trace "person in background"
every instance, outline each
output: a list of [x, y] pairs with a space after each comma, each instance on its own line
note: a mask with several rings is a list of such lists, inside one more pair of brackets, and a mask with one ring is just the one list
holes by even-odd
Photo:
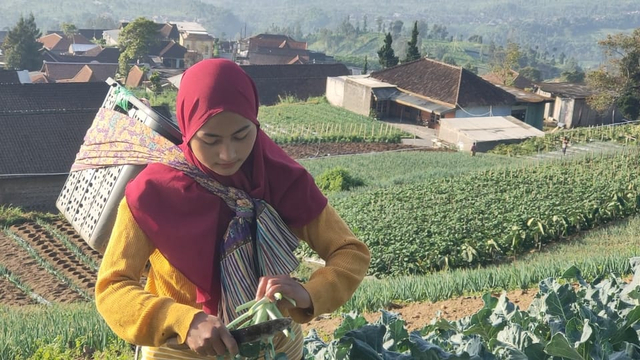
[[568, 139], [565, 135], [562, 139], [562, 142], [561, 147], [563, 155], [566, 155], [566, 151], [568, 146]]
[[470, 150], [471, 150], [471, 155], [474, 156], [476, 155], [477, 149], [477, 144], [478, 143], [474, 142], [473, 143]]
[[[277, 352], [284, 352], [289, 359], [301, 359], [303, 338], [300, 325], [322, 314], [335, 311], [352, 296], [367, 272], [371, 256], [365, 244], [357, 239], [317, 187], [309, 173], [279, 147], [261, 130], [258, 120], [258, 95], [253, 81], [237, 64], [221, 58], [200, 61], [184, 73], [177, 97], [177, 117], [183, 140], [180, 147], [187, 162], [198, 168], [212, 188], [206, 187], [183, 172], [162, 163], [149, 164], [127, 187], [99, 270], [96, 288], [96, 308], [114, 332], [126, 341], [140, 346], [142, 359], [192, 359], [238, 353], [238, 346], [225, 325], [238, 316], [234, 308], [242, 303], [265, 296], [274, 301], [276, 292], [295, 300], [296, 306], [285, 300], [276, 301], [284, 315], [293, 318], [293, 338], [278, 334], [273, 341]], [[317, 269], [304, 284], [289, 275], [298, 263], [292, 251], [300, 239], [304, 241], [325, 261], [326, 266]], [[271, 249], [258, 258], [256, 223], [265, 213], [278, 215], [267, 230], [277, 233], [265, 242]], [[148, 260], [151, 264], [145, 286], [140, 280]], [[178, 350], [166, 345], [172, 339], [190, 350]], [[273, 269], [263, 274], [263, 268]]]

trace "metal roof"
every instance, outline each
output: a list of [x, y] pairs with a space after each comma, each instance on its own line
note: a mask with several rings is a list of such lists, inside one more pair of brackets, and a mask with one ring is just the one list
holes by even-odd
[[494, 117], [482, 117], [462, 118], [440, 119], [441, 127], [441, 133], [443, 129], [454, 130], [475, 141], [482, 142], [516, 139], [523, 139], [533, 137], [541, 137], [545, 135], [543, 131], [537, 129], [523, 122], [512, 116], [496, 116]]
[[445, 105], [438, 103], [407, 93], [401, 91], [394, 87], [390, 88], [372, 88], [372, 91], [377, 101], [385, 100], [389, 100], [403, 105], [408, 106], [440, 115], [444, 113], [450, 112], [455, 110], [455, 107]]

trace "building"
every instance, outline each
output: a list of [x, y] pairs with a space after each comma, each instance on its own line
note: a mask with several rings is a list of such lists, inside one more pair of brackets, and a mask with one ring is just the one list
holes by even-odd
[[496, 116], [510, 116], [513, 105], [517, 103], [514, 95], [489, 83], [466, 69], [425, 58], [417, 60], [366, 75], [332, 78], [328, 80], [326, 94], [330, 103], [366, 116], [373, 115], [377, 117], [425, 125], [437, 129], [441, 118], [450, 118]]
[[[48, 82], [103, 82], [110, 77], [114, 78], [118, 68], [118, 63], [80, 63], [72, 62], [68, 63], [50, 62], [45, 61], [40, 73], [44, 75]], [[35, 77], [39, 77], [37, 73], [32, 76], [32, 81], [35, 82]]]
[[510, 93], [515, 96], [516, 102], [511, 109], [511, 115], [519, 120], [524, 122], [542, 131], [545, 111], [545, 105], [555, 102], [553, 98], [544, 96], [517, 88], [503, 85], [494, 85]]
[[57, 212], [55, 202], [62, 188], [85, 134], [109, 90], [109, 86], [103, 82], [91, 83], [19, 84], [0, 85], [0, 126], [3, 130], [0, 134], [0, 204], [16, 206], [29, 210]]
[[532, 137], [544, 137], [544, 132], [531, 126], [512, 116], [496, 116], [492, 117], [457, 118], [445, 119], [441, 119], [441, 123], [438, 135], [438, 139], [461, 151], [470, 151], [472, 145], [476, 142], [477, 152], [485, 152], [492, 149], [499, 144], [504, 144], [517, 143]]
[[623, 117], [620, 111], [616, 111], [615, 106], [603, 112], [598, 112], [589, 105], [587, 100], [595, 92], [585, 84], [578, 84], [563, 82], [558, 83], [545, 82], [538, 84], [536, 91], [537, 94], [553, 98], [555, 101], [545, 104], [544, 117], [549, 120], [557, 121], [559, 126], [570, 128], [608, 124], [621, 121]]
[[[345, 76], [349, 71], [344, 64], [316, 64], [294, 65], [241, 65], [242, 69], [250, 76], [256, 85], [259, 96], [260, 105], [272, 105], [278, 103], [283, 98], [290, 96], [295, 98], [304, 100], [310, 97], [325, 96], [327, 80], [333, 77]], [[179, 88], [181, 74], [169, 78], [169, 81], [177, 88]]]

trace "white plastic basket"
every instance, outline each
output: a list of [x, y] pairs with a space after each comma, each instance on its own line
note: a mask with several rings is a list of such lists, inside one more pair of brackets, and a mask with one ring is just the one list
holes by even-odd
[[[62, 189], [56, 202], [56, 206], [73, 227], [92, 248], [103, 253], [107, 245], [116, 218], [118, 206], [123, 197], [126, 184], [144, 169], [144, 166], [134, 165], [124, 165], [71, 172]], [[111, 87], [103, 103], [102, 108], [113, 109], [127, 113], [132, 117], [139, 120], [169, 140], [177, 144], [181, 141], [181, 134], [176, 124], [152, 110], [133, 95], [128, 95], [124, 110], [120, 105], [124, 102], [117, 97], [122, 96], [120, 85], [111, 78], [106, 81]]]

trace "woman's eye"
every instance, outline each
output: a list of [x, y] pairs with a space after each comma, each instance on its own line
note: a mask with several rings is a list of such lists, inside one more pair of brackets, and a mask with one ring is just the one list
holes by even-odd
[[244, 134], [244, 135], [234, 137], [235, 140], [239, 141], [243, 140], [247, 138], [248, 134]]

